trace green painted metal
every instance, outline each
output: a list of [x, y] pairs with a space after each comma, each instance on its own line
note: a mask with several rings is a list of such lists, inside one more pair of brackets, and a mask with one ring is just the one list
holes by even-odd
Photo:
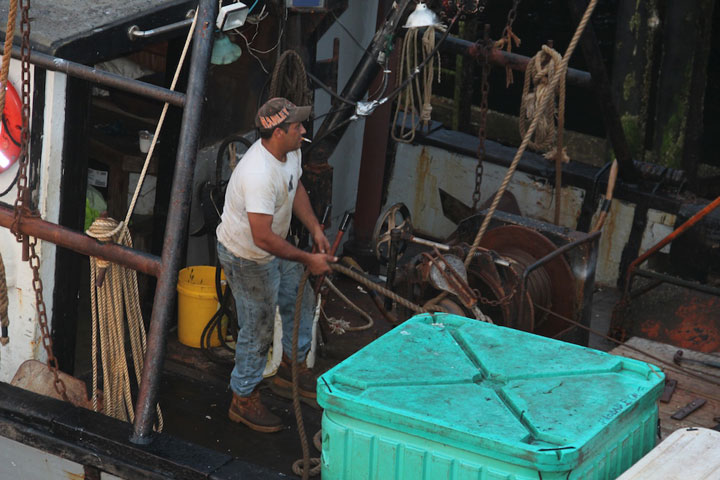
[[318, 402], [325, 410], [323, 418], [323, 479], [437, 479], [493, 478], [536, 479], [614, 479], [654, 446], [657, 429], [657, 402], [664, 383], [664, 373], [647, 363], [453, 315], [417, 315], [324, 374], [318, 382]]

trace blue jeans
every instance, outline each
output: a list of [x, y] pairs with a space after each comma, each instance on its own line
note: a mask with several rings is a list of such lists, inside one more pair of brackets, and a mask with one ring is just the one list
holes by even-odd
[[[291, 356], [293, 327], [296, 298], [300, 280], [304, 269], [302, 264], [282, 259], [276, 257], [267, 264], [261, 264], [235, 256], [218, 241], [217, 246], [219, 260], [222, 266], [235, 300], [238, 320], [238, 336], [235, 353], [235, 365], [231, 375], [230, 385], [234, 393], [247, 397], [261, 380], [269, 349], [272, 344], [276, 307], [279, 307], [283, 328], [282, 346], [288, 357]], [[310, 348], [313, 314], [315, 299], [311, 284], [307, 283], [304, 290], [298, 342], [298, 361], [303, 361]]]

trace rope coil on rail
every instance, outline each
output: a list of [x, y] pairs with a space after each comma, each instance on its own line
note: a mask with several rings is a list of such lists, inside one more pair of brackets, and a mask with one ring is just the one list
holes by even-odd
[[[537, 112], [539, 116], [537, 125], [534, 135], [528, 145], [533, 150], [545, 151], [549, 150], [555, 141], [558, 131], [556, 123], [564, 114], [565, 80], [564, 74], [556, 87], [551, 88], [550, 83], [562, 61], [562, 56], [556, 51], [547, 45], [543, 45], [541, 51], [531, 58], [526, 69], [518, 122], [520, 133], [523, 137], [528, 129], [528, 121], [532, 120]], [[547, 104], [542, 101], [547, 94], [559, 98], [559, 105], [554, 101]], [[554, 153], [548, 153], [547, 158], [554, 158]]]
[[[98, 339], [103, 373], [103, 412], [107, 415], [125, 421], [134, 421], [134, 409], [131, 393], [130, 378], [125, 347], [125, 333], [129, 333], [135, 378], [139, 380], [142, 376], [144, 359], [147, 348], [147, 340], [140, 306], [136, 271], [90, 256], [90, 282], [92, 325], [92, 366], [93, 370], [92, 391], [92, 404], [95, 411], [100, 411], [98, 392]], [[97, 218], [86, 233], [102, 242], [115, 242], [132, 248], [132, 241], [129, 229], [112, 218]], [[163, 431], [163, 416], [158, 404], [156, 408], [158, 417], [157, 431]]]

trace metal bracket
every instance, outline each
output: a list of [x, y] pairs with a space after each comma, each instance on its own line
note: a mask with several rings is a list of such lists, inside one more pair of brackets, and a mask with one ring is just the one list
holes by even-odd
[[676, 412], [671, 416], [672, 419], [677, 420], [681, 420], [683, 419], [701, 407], [706, 403], [706, 400], [701, 398], [696, 398]]
[[138, 25], [133, 25], [129, 28], [127, 33], [129, 38], [133, 40], [140, 38], [146, 38], [155, 36], [186, 27], [188, 27], [192, 24], [195, 13], [195, 10], [189, 10], [186, 14], [186, 19], [181, 21], [148, 30], [142, 31]]
[[664, 389], [659, 401], [663, 403], [669, 403], [670, 400], [674, 392], [677, 385], [677, 381], [672, 379], [667, 379]]

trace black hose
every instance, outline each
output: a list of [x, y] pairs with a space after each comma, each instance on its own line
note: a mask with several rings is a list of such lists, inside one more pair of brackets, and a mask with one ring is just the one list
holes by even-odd
[[229, 322], [228, 329], [232, 323], [233, 313], [230, 308], [230, 304], [232, 297], [232, 292], [228, 285], [226, 286], [224, 294], [222, 290], [221, 275], [222, 269], [218, 262], [215, 273], [215, 285], [217, 298], [220, 299], [218, 309], [205, 326], [202, 332], [200, 342], [201, 347], [207, 358], [214, 362], [224, 364], [232, 364], [234, 361], [215, 353], [211, 345], [213, 332], [217, 332], [217, 337], [222, 348], [232, 352], [233, 350], [227, 343], [225, 336], [222, 335], [222, 320], [224, 316], [228, 316]]

